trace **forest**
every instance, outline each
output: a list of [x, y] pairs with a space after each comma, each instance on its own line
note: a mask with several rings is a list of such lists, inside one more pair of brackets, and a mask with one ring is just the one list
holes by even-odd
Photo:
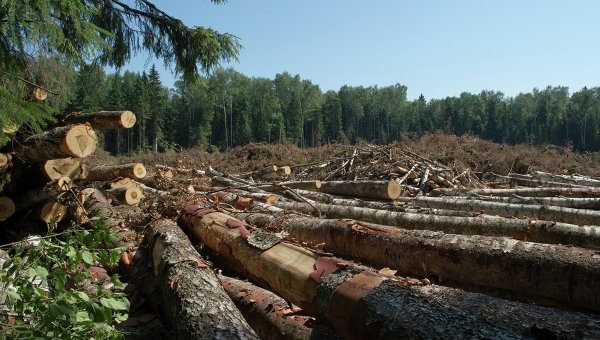
[[571, 94], [566, 86], [548, 87], [510, 97], [498, 91], [463, 92], [459, 97], [407, 99], [407, 87], [400, 84], [388, 86], [343, 86], [337, 91], [324, 92], [312, 81], [286, 72], [278, 73], [274, 79], [246, 76], [232, 69], [220, 69], [191, 83], [178, 80], [172, 90], [162, 84], [155, 66], [147, 72], [137, 73], [128, 71], [109, 74], [100, 66], [87, 65], [71, 71], [64, 90], [68, 97], [55, 107], [62, 112], [130, 109], [136, 113], [139, 122], [134, 130], [105, 136], [104, 145], [106, 150], [119, 154], [152, 150], [165, 151], [198, 146], [213, 150], [243, 145], [251, 142], [292, 143], [302, 147], [311, 147], [333, 142], [354, 143], [360, 140], [384, 144], [400, 139], [405, 135], [417, 135], [438, 130], [457, 135], [474, 135], [491, 141], [513, 144], [521, 143], [571, 146], [580, 151], [596, 151], [600, 149], [600, 87], [584, 88]]

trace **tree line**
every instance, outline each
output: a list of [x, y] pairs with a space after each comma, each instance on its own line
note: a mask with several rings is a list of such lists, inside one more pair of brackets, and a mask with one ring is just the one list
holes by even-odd
[[584, 88], [571, 94], [566, 86], [548, 87], [510, 97], [495, 91], [483, 91], [475, 94], [464, 92], [460, 96], [426, 100], [422, 95], [416, 100], [407, 100], [407, 87], [399, 84], [384, 87], [343, 86], [337, 91], [322, 92], [319, 86], [306, 79], [284, 72], [276, 75], [274, 79], [246, 76], [232, 69], [218, 69], [209, 76], [200, 77], [192, 82], [177, 81], [172, 90], [164, 86], [154, 65], [148, 72], [137, 73], [131, 72], [106, 74], [102, 67], [84, 66], [74, 76], [72, 98], [65, 111], [84, 111], [129, 109], [136, 113], [138, 120], [135, 129], [105, 136], [105, 149], [115, 153], [155, 150], [159, 151], [200, 146], [215, 150], [242, 145], [250, 142], [293, 143], [305, 148], [331, 142], [352, 143], [362, 139], [375, 143], [385, 144], [400, 139], [405, 133], [420, 134], [440, 130], [456, 135], [469, 134], [498, 142], [511, 143], [552, 144], [564, 146], [570, 145], [581, 151], [600, 151], [600, 88]]

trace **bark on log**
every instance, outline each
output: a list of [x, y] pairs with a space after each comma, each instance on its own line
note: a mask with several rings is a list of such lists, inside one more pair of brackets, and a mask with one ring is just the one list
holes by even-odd
[[554, 181], [549, 181], [538, 179], [533, 178], [529, 176], [526, 176], [515, 174], [507, 176], [500, 175], [493, 173], [485, 173], [484, 176], [495, 179], [496, 181], [503, 182], [507, 183], [512, 186], [539, 187], [553, 188], [554, 187], [582, 187], [584, 188], [588, 186], [578, 184], [558, 182]]
[[101, 192], [94, 188], [86, 188], [81, 191], [79, 197], [83, 206], [86, 210], [89, 218], [98, 217], [104, 221], [109, 228], [116, 228], [124, 225], [122, 219], [118, 218], [111, 204]]
[[180, 167], [172, 167], [164, 165], [156, 164], [155, 166], [157, 170], [158, 169], [165, 171], [169, 171], [181, 174], [198, 176], [201, 177], [205, 176], [205, 170], [191, 169]]
[[533, 174], [533, 177], [542, 180], [559, 182], [567, 184], [576, 184], [586, 186], [600, 187], [600, 181], [586, 176], [570, 175], [559, 175], [538, 171]]
[[119, 177], [128, 177], [134, 179], [141, 179], [145, 177], [147, 173], [145, 168], [142, 163], [128, 163], [130, 164], [110, 165], [102, 165], [91, 168], [87, 177], [86, 176], [86, 180], [91, 181], [105, 181], [112, 180]]
[[105, 185], [110, 189], [125, 188], [129, 187], [137, 185], [136, 184], [131, 178], [127, 177], [122, 177], [124, 178], [119, 178], [114, 180], [110, 182]]
[[469, 189], [465, 190], [457, 189], [439, 188], [431, 192], [432, 196], [446, 195], [446, 196], [469, 195], [482, 195], [505, 196], [510, 196], [515, 195], [532, 197], [555, 196], [578, 197], [600, 197], [600, 189], [588, 188], [525, 188], [503, 189]]
[[137, 185], [132, 185], [127, 187], [121, 187], [110, 190], [109, 192], [113, 195], [122, 203], [129, 205], [134, 205], [139, 203], [142, 199], [144, 197], [142, 189]]
[[244, 319], [242, 315], [224, 290], [212, 270], [204, 262], [181, 229], [174, 222], [164, 219], [153, 221], [145, 231], [145, 236], [152, 261], [152, 267], [163, 301], [151, 301], [156, 308], [162, 311], [162, 315], [168, 320], [175, 330], [179, 339], [259, 339], [256, 334]]
[[97, 144], [97, 137], [90, 125], [81, 124], [79, 125], [62, 126], [38, 134], [27, 137], [22, 143], [15, 147], [16, 152], [20, 158], [27, 162], [39, 162], [51, 159], [69, 157], [79, 157], [77, 158], [87, 157], [95, 151]]
[[469, 196], [464, 199], [489, 201], [516, 204], [527, 204], [540, 205], [566, 207], [577, 209], [585, 209], [600, 210], [600, 198], [580, 198], [558, 197], [522, 197], [518, 196], [508, 197], [482, 196]]
[[[266, 285], [286, 299], [309, 312], [315, 312], [328, 319], [339, 334], [350, 339], [367, 338], [371, 339], [388, 338], [444, 338], [448, 337], [489, 338], [497, 337], [518, 338], [519, 334], [503, 324], [495, 324], [478, 317], [456, 305], [430, 301], [420, 296], [410, 287], [372, 272], [344, 268], [338, 269], [338, 259], [321, 258], [305, 249], [286, 243], [278, 243], [265, 251], [249, 245], [243, 238], [239, 227], [241, 222], [219, 212], [207, 212], [197, 205], [190, 205], [182, 212], [181, 221], [192, 231], [193, 235], [235, 267], [246, 271], [250, 276]], [[335, 272], [329, 274], [319, 265], [326, 262], [334, 263]]]
[[263, 340], [277, 340], [296, 339], [300, 340], [317, 339], [340, 339], [331, 328], [318, 322], [314, 317], [298, 314], [299, 308], [294, 306], [290, 307], [287, 301], [271, 292], [256, 286], [251, 283], [220, 275], [219, 278], [223, 287], [252, 327]]
[[57, 179], [63, 177], [67, 177], [74, 179], [86, 178], [89, 172], [89, 166], [85, 163], [81, 162], [79, 158], [70, 158], [53, 159], [42, 162], [40, 167], [43, 175], [47, 178], [52, 180]]
[[247, 184], [228, 178], [220, 176], [212, 176], [211, 179], [211, 184], [214, 186], [224, 186], [235, 189], [238, 189], [250, 192], [255, 193], [267, 194], [268, 192], [264, 190], [258, 188], [252, 184]]
[[393, 181], [339, 181], [321, 182], [321, 191], [326, 193], [339, 195], [364, 197], [388, 200], [394, 200], [398, 198], [401, 192], [401, 186], [397, 181], [391, 180]]
[[14, 214], [15, 210], [15, 205], [13, 201], [8, 197], [0, 196], [0, 221], [4, 221]]
[[434, 278], [441, 282], [459, 283], [497, 288], [527, 295], [548, 298], [575, 306], [600, 311], [600, 262], [597, 251], [581, 248], [525, 242], [505, 238], [448, 234], [424, 230], [406, 230], [393, 227], [369, 224], [351, 220], [331, 220], [295, 215], [273, 216], [268, 214], [238, 213], [232, 215], [260, 228], [284, 230], [289, 234], [289, 238], [315, 245], [324, 243], [324, 250], [345, 258], [352, 258], [379, 268], [386, 267], [398, 270], [402, 275]]
[[519, 217], [525, 216], [543, 220], [562, 222], [581, 225], [589, 225], [600, 224], [600, 211], [589, 210], [539, 205], [516, 204], [481, 201], [456, 197], [429, 197], [421, 196], [408, 199], [401, 199], [402, 201], [409, 202], [422, 207], [445, 209], [451, 209], [467, 211], [484, 211], [488, 214], [495, 214], [506, 217], [512, 216]]
[[312, 180], [310, 181], [290, 181], [280, 182], [275, 184], [263, 185], [258, 185], [256, 186], [263, 190], [278, 192], [284, 190], [283, 187], [288, 187], [286, 188], [294, 189], [312, 191], [319, 191], [323, 183], [319, 180]]
[[[535, 242], [555, 244], [569, 244], [584, 247], [600, 248], [600, 226], [581, 226], [557, 222], [540, 221], [525, 219], [521, 219], [470, 217], [453, 217], [388, 211], [348, 206], [341, 206], [322, 204], [314, 204], [327, 218], [349, 218], [367, 222], [398, 227], [406, 229], [435, 230], [455, 234], [494, 236], [510, 236], [516, 239]], [[311, 205], [299, 203], [289, 203], [280, 201], [274, 205], [284, 209], [315, 215], [315, 211]]]
[[79, 124], [88, 122], [93, 128], [98, 130], [121, 129], [127, 129], [133, 127], [136, 121], [136, 117], [133, 112], [126, 110], [124, 111], [104, 111], [88, 113], [74, 112], [64, 118], [63, 121], [67, 124]]

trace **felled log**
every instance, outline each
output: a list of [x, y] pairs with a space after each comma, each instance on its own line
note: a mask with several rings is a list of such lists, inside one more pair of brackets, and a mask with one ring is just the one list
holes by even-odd
[[513, 216], [520, 217], [526, 216], [530, 218], [584, 225], [600, 224], [600, 211], [540, 205], [519, 204], [509, 203], [492, 202], [469, 199], [464, 199], [460, 197], [433, 197], [419, 196], [408, 199], [403, 199], [401, 201], [410, 202], [416, 205], [430, 208], [451, 209], [467, 211], [484, 211], [489, 214], [496, 214], [507, 217]]
[[174, 176], [172, 170], [167, 170], [163, 171], [158, 169], [153, 175], [138, 179], [138, 181], [148, 186], [157, 188], [161, 188], [166, 185], [172, 181]]
[[119, 177], [128, 177], [134, 179], [140, 179], [146, 177], [146, 169], [142, 163], [127, 163], [129, 164], [111, 165], [102, 165], [90, 168], [86, 180], [93, 181], [105, 181], [112, 180]]
[[[241, 195], [245, 197], [247, 197], [251, 198], [256, 201], [257, 201], [271, 205], [278, 201], [281, 197], [281, 196], [274, 194], [268, 194], [270, 193], [264, 194], [258, 193], [244, 192], [243, 190], [233, 189], [228, 189], [227, 192], [229, 192]], [[213, 191], [217, 190], [217, 188], [212, 188], [211, 191]]]
[[205, 176], [205, 171], [203, 170], [195, 169], [191, 169], [180, 167], [172, 167], [164, 165], [157, 164], [154, 166], [158, 169], [165, 171], [169, 171], [178, 173], [182, 174], [198, 176]]
[[47, 202], [40, 206], [37, 213], [37, 217], [42, 221], [48, 224], [61, 222], [65, 218], [67, 211], [66, 206], [56, 200], [52, 200]]
[[533, 197], [555, 196], [578, 197], [600, 197], [600, 188], [597, 189], [593, 188], [525, 188], [503, 189], [460, 189], [438, 188], [431, 192], [432, 196], [446, 195], [446, 196], [469, 195], [482, 195], [505, 196], [510, 196], [515, 195]]
[[525, 176], [516, 174], [507, 176], [500, 175], [493, 173], [486, 173], [485, 175], [500, 181], [508, 183], [512, 186], [540, 187], [585, 187], [587, 186], [571, 183], [568, 184], [561, 182], [536, 179], [529, 176]]
[[244, 183], [228, 178], [220, 176], [211, 176], [211, 184], [215, 186], [225, 186], [229, 188], [239, 189], [242, 190], [254, 193], [259, 193], [264, 194], [268, 193], [268, 192], [257, 187], [251, 184]]
[[88, 113], [76, 112], [70, 114], [63, 119], [63, 122], [67, 124], [74, 124], [89, 123], [93, 128], [98, 130], [121, 129], [127, 129], [133, 127], [136, 121], [136, 117], [133, 112], [127, 110], [123, 111], [104, 111]]
[[364, 197], [388, 200], [394, 200], [399, 197], [401, 190], [400, 184], [396, 181], [337, 181], [321, 182], [321, 191], [326, 193], [339, 195]]
[[319, 191], [323, 183], [319, 180], [311, 180], [309, 181], [289, 181], [281, 182], [273, 184], [263, 185], [258, 186], [260, 189], [268, 191], [275, 191], [275, 192], [279, 191], [284, 190], [284, 186], [291, 189], [295, 189], [311, 191]]
[[95, 151], [97, 144], [97, 137], [90, 125], [80, 124], [59, 127], [37, 134], [29, 136], [15, 146], [15, 150], [21, 159], [27, 162], [39, 162], [51, 159], [70, 157], [87, 157]]
[[269, 178], [276, 177], [277, 172], [279, 168], [275, 165], [274, 165], [266, 167], [241, 174], [238, 175], [238, 177], [243, 178], [260, 178], [267, 177]]
[[286, 177], [290, 176], [292, 172], [290, 166], [281, 166], [276, 169], [276, 172], [279, 176]]
[[12, 164], [11, 161], [11, 156], [8, 154], [6, 154], [0, 153], [0, 173], [2, 173], [9, 169]]
[[581, 226], [559, 222], [539, 221], [540, 220], [476, 217], [454, 217], [389, 211], [349, 206], [343, 206], [323, 204], [315, 204], [311, 205], [300, 203], [291, 203], [278, 201], [275, 206], [285, 209], [315, 215], [314, 205], [318, 208], [322, 214], [330, 218], [349, 218], [367, 222], [398, 227], [406, 229], [434, 230], [454, 234], [494, 236], [511, 236], [517, 239], [536, 242], [555, 244], [569, 244], [584, 247], [600, 248], [600, 226]]
[[71, 157], [67, 158], [53, 159], [42, 162], [40, 166], [40, 170], [45, 177], [52, 180], [57, 179], [63, 177], [68, 177], [72, 179], [86, 178], [89, 172], [89, 166], [85, 163], [81, 162], [79, 158], [74, 158]]
[[13, 201], [8, 197], [2, 196], [0, 196], [0, 221], [4, 221], [14, 214], [15, 210], [15, 205]]
[[527, 204], [564, 207], [579, 209], [585, 209], [600, 210], [600, 198], [581, 198], [559, 197], [525, 197], [517, 196], [507, 197], [485, 196], [468, 196], [464, 199], [491, 201], [496, 202], [516, 204]]
[[442, 282], [499, 288], [521, 294], [546, 298], [593, 310], [600, 311], [600, 297], [596, 292], [600, 291], [600, 263], [596, 251], [589, 249], [518, 241], [506, 238], [447, 234], [425, 230], [407, 230], [349, 220], [332, 220], [296, 215], [273, 216], [269, 214], [247, 213], [238, 213], [232, 215], [258, 227], [287, 231], [290, 238], [310, 244], [324, 244], [324, 250], [345, 258], [355, 259], [379, 268], [388, 267], [397, 270], [404, 275], [435, 278]]
[[300, 314], [301, 310], [297, 307], [289, 305], [287, 301], [273, 293], [252, 284], [233, 278], [220, 275], [219, 279], [225, 290], [248, 322], [262, 340], [313, 339], [340, 339], [328, 326], [321, 324], [313, 317]]
[[148, 245], [148, 252], [151, 257], [153, 270], [162, 301], [150, 301], [172, 325], [179, 339], [258, 339], [257, 335], [247, 323], [242, 315], [224, 290], [211, 268], [207, 266], [181, 229], [172, 221], [165, 219], [161, 219], [151, 223], [146, 229], [144, 234]]
[[106, 187], [109, 189], [125, 188], [133, 186], [137, 185], [136, 184], [131, 178], [127, 177], [122, 177], [124, 178], [118, 178], [111, 181], [106, 184]]
[[[423, 284], [418, 280], [403, 279], [401, 283], [372, 272], [345, 268], [342, 260], [329, 257], [321, 257], [303, 248], [291, 244], [275, 242], [253, 246], [241, 234], [254, 241], [258, 240], [245, 229], [243, 223], [225, 214], [204, 209], [196, 205], [189, 205], [182, 212], [180, 219], [197, 239], [216, 252], [231, 265], [246, 272], [254, 279], [269, 287], [287, 300], [299, 306], [308, 312], [314, 312], [328, 319], [337, 333], [349, 339], [367, 338], [371, 339], [390, 338], [424, 338], [447, 337], [449, 333], [454, 337], [506, 337], [510, 338], [520, 336], [503, 324], [493, 324], [451, 303], [433, 302], [418, 295], [418, 291], [413, 290], [409, 283]], [[274, 240], [271, 235], [265, 239]]]
[[560, 175], [548, 173], [540, 171], [536, 171], [532, 176], [535, 178], [542, 180], [559, 182], [567, 184], [576, 184], [585, 186], [589, 186], [600, 187], [600, 181], [586, 176], [574, 175], [576, 174], [570, 175]]
[[264, 212], [268, 212], [276, 214], [281, 214], [285, 211], [272, 205], [257, 201], [253, 199], [249, 202], [242, 200], [245, 198], [244, 194], [239, 194], [221, 191], [221, 192], [212, 193], [207, 196], [216, 204], [225, 203], [237, 209], [249, 211]]
[[141, 187], [137, 185], [130, 185], [132, 186], [127, 186], [115, 188], [110, 190], [110, 194], [114, 196], [122, 203], [129, 205], [133, 205], [137, 204], [141, 201], [144, 196]]
[[21, 195], [15, 197], [15, 202], [16, 210], [20, 211], [44, 202], [53, 201], [63, 192], [69, 190], [68, 184], [71, 180], [67, 177], [62, 177], [47, 184], [43, 187], [30, 190]]

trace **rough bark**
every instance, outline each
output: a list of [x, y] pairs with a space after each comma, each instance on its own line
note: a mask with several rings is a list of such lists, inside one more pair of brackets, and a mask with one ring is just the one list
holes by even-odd
[[197, 176], [200, 177], [205, 176], [205, 172], [204, 170], [194, 169], [195, 168], [190, 169], [181, 167], [172, 167], [164, 165], [156, 164], [155, 167], [163, 171], [170, 171], [181, 174]]
[[97, 144], [97, 137], [90, 125], [81, 124], [79, 125], [61, 126], [26, 138], [14, 148], [16, 152], [22, 160], [30, 163], [35, 162], [39, 162], [51, 159], [69, 157], [79, 157], [77, 158], [87, 157], [95, 151]]
[[577, 197], [600, 197], [600, 188], [525, 188], [503, 189], [457, 189], [439, 188], [432, 191], [430, 195], [445, 195], [449, 196], [464, 195], [482, 195], [505, 196], [509, 196], [516, 195], [532, 197], [556, 196]]
[[43, 175], [47, 178], [52, 180], [57, 179], [63, 177], [68, 177], [72, 179], [86, 178], [89, 172], [89, 166], [85, 163], [81, 162], [79, 158], [73, 158], [69, 157], [69, 158], [54, 159], [45, 161], [41, 163], [40, 169]]
[[557, 187], [573, 187], [584, 188], [588, 186], [572, 183], [567, 183], [548, 180], [537, 179], [529, 177], [517, 175], [518, 174], [506, 176], [500, 175], [493, 173], [486, 173], [485, 175], [495, 179], [495, 180], [504, 182], [509, 184], [512, 186], [520, 186], [533, 187], [537, 188], [542, 187], [550, 188]]
[[88, 174], [85, 180], [94, 181], [105, 181], [112, 180], [119, 177], [128, 177], [134, 179], [141, 179], [145, 177], [147, 173], [145, 168], [142, 163], [128, 163], [130, 164], [112, 165], [103, 165], [94, 167], [90, 169]]
[[0, 221], [3, 221], [9, 218], [15, 211], [15, 205], [13, 201], [9, 197], [1, 196], [0, 197]]
[[298, 307], [290, 306], [287, 301], [271, 292], [250, 283], [221, 275], [219, 278], [224, 288], [251, 326], [263, 340], [310, 339], [340, 339], [331, 328], [318, 322], [314, 317], [303, 315]]
[[513, 216], [520, 217], [526, 216], [532, 218], [583, 225], [587, 225], [600, 224], [600, 211], [589, 210], [550, 206], [506, 203], [481, 201], [454, 197], [431, 197], [422, 196], [404, 200], [423, 207], [445, 209], [451, 209], [467, 211], [484, 212], [488, 214], [496, 214], [502, 216], [509, 217]]
[[399, 197], [401, 190], [400, 184], [396, 181], [392, 180], [393, 181], [339, 181], [321, 182], [321, 191], [326, 193], [339, 195], [364, 197], [388, 200], [394, 200]]
[[162, 219], [153, 222], [145, 229], [145, 236], [152, 262], [152, 266], [162, 301], [150, 300], [153, 304], [170, 323], [175, 330], [179, 339], [258, 339], [258, 337], [244, 319], [242, 315], [222, 287], [212, 270], [204, 262], [187, 237], [175, 223], [169, 220]]
[[101, 192], [94, 188], [87, 188], [80, 191], [79, 198], [85, 209], [89, 218], [98, 217], [104, 221], [109, 228], [116, 228], [125, 224], [123, 222], [117, 215], [111, 204]]
[[263, 228], [283, 230], [289, 233], [289, 238], [315, 245], [324, 244], [324, 250], [345, 258], [352, 258], [379, 268], [388, 267], [397, 270], [404, 275], [432, 278], [441, 282], [459, 283], [496, 288], [530, 296], [548, 298], [571, 305], [600, 311], [600, 297], [596, 292], [600, 291], [600, 258], [595, 250], [581, 248], [526, 242], [496, 237], [468, 236], [421, 230], [406, 230], [388, 226], [372, 225], [351, 220], [331, 220], [295, 215], [274, 216], [267, 214], [239, 213], [232, 215], [253, 225]]
[[[398, 227], [408, 229], [435, 230], [455, 234], [494, 236], [510, 236], [517, 239], [535, 242], [557, 244], [571, 244], [584, 247], [600, 248], [600, 226], [581, 226], [557, 222], [553, 222], [524, 219], [512, 219], [497, 217], [453, 217], [424, 214], [397, 212], [348, 206], [342, 206], [322, 204], [314, 204], [327, 218], [349, 218], [367, 222]], [[299, 203], [289, 203], [279, 201], [274, 206], [289, 210], [294, 210], [309, 214], [315, 214], [314, 208], [310, 205]]]
[[241, 222], [219, 212], [206, 212], [200, 206], [190, 205], [182, 212], [181, 221], [190, 229], [194, 236], [232, 265], [247, 272], [250, 276], [308, 312], [315, 312], [328, 319], [338, 334], [351, 339], [367, 338], [374, 339], [395, 337], [426, 338], [490, 338], [495, 337], [518, 338], [518, 334], [503, 324], [494, 324], [456, 306], [417, 297], [410, 287], [372, 272], [341, 268], [328, 275], [324, 271], [315, 270], [319, 256], [303, 248], [285, 243], [279, 243], [266, 250], [250, 246], [243, 237], [240, 228], [231, 228], [227, 226], [238, 226]]
[[74, 124], [89, 123], [93, 128], [98, 130], [121, 129], [127, 129], [133, 127], [136, 121], [136, 117], [133, 112], [125, 110], [126, 111], [104, 111], [88, 113], [76, 112], [72, 113], [63, 119], [63, 122], [67, 124]]
[[319, 191], [321, 187], [322, 182], [318, 180], [313, 180], [309, 181], [290, 181], [280, 182], [275, 184], [265, 185], [259, 185], [259, 188], [268, 191], [273, 191], [278, 192], [286, 189], [283, 188], [304, 190], [315, 191]]
[[532, 177], [542, 180], [559, 182], [567, 184], [576, 184], [586, 186], [600, 187], [600, 181], [586, 176], [574, 175], [559, 175], [538, 171], [536, 171]]
[[506, 197], [484, 196], [478, 195], [480, 196], [474, 196], [464, 197], [464, 199], [489, 201], [516, 204], [526, 204], [539, 205], [563, 207], [578, 209], [585, 209], [600, 210], [600, 198], [580, 198], [558, 197], [522, 197], [520, 196]]

